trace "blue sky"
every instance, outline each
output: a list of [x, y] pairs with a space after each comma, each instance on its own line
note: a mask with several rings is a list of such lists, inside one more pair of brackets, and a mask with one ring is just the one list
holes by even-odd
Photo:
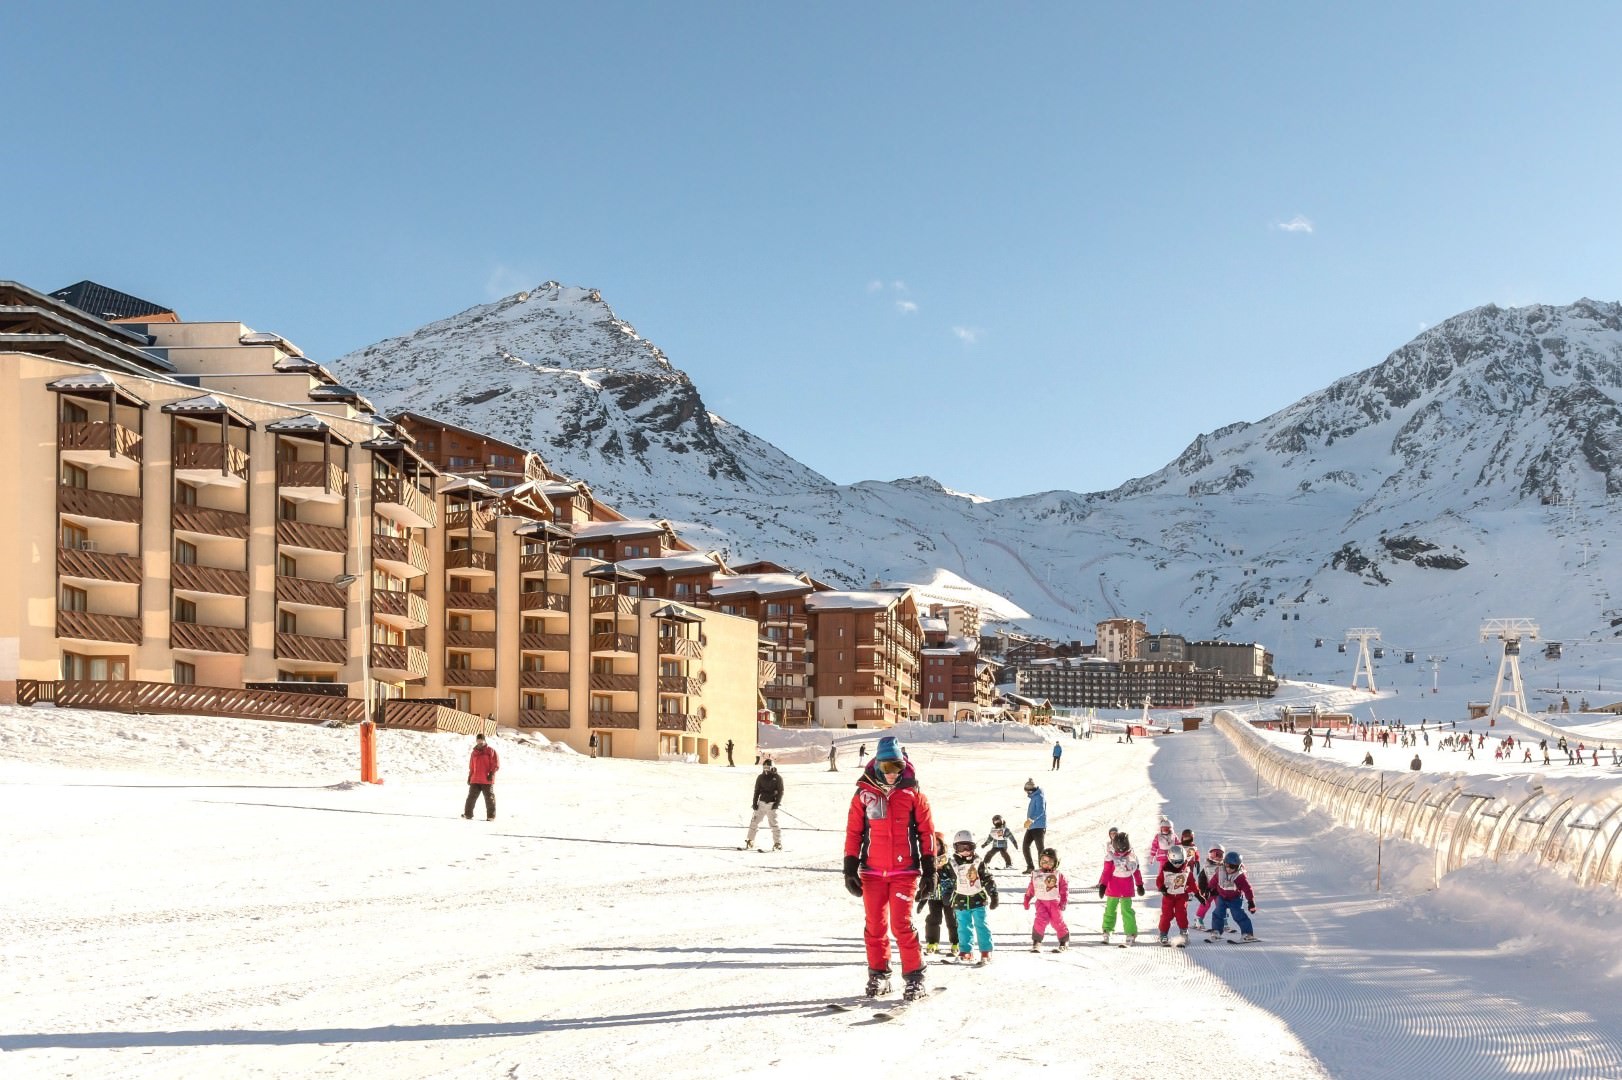
[[1200, 432], [1266, 415], [1384, 357], [1423, 328], [1471, 306], [1622, 298], [1620, 6], [1471, 4], [1249, 5], [685, 4], [263, 5], [246, 14], [223, 4], [155, 4], [96, 24], [84, 8], [33, 6], [10, 15], [3, 75], [14, 113], [1, 273], [47, 291], [86, 277], [175, 306], [186, 319], [235, 319], [286, 335], [323, 360], [548, 279], [592, 287], [694, 379], [709, 406], [840, 482], [929, 474], [951, 487], [997, 497], [1057, 488], [1102, 490], [1164, 466]]

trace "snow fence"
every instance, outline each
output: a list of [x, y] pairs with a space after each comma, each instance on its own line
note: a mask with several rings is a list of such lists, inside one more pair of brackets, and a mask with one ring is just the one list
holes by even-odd
[[1499, 777], [1382, 770], [1313, 759], [1271, 743], [1230, 712], [1219, 711], [1213, 721], [1264, 781], [1324, 811], [1342, 825], [1422, 845], [1435, 853], [1437, 878], [1481, 857], [1500, 862], [1521, 856], [1560, 869], [1581, 885], [1605, 886], [1622, 893], [1622, 797], [1614, 780], [1541, 781], [1535, 777]]

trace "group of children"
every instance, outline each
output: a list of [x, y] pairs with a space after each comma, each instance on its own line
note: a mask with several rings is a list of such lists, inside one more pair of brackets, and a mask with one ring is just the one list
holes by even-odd
[[[1256, 940], [1249, 914], [1256, 910], [1253, 893], [1239, 853], [1213, 844], [1203, 860], [1192, 830], [1174, 833], [1171, 821], [1163, 816], [1149, 850], [1155, 886], [1161, 895], [1158, 943], [1185, 946], [1189, 939], [1189, 904], [1197, 901], [1193, 924], [1209, 933], [1208, 942], [1222, 939], [1230, 915], [1241, 932], [1241, 941]], [[925, 924], [925, 952], [939, 953], [941, 924], [945, 921], [951, 946], [947, 958], [969, 963], [978, 947], [980, 966], [990, 961], [993, 945], [985, 914], [999, 905], [998, 889], [989, 869], [992, 856], [1000, 853], [1009, 867], [1013, 834], [1000, 815], [993, 818], [992, 832], [980, 846], [968, 829], [956, 833], [948, 850], [943, 834], [935, 833], [936, 870], [934, 890], [918, 897], [917, 910], [930, 909]], [[1096, 890], [1104, 905], [1101, 944], [1111, 944], [1118, 917], [1124, 933], [1121, 945], [1134, 945], [1138, 934], [1134, 898], [1146, 895], [1145, 877], [1127, 834], [1111, 827]], [[1069, 885], [1055, 848], [1041, 850], [1037, 869], [1030, 873], [1024, 896], [1024, 909], [1034, 911], [1030, 951], [1040, 952], [1049, 926], [1056, 932], [1058, 952], [1068, 949], [1071, 934], [1063, 916], [1069, 902]], [[1169, 936], [1174, 923], [1180, 931], [1176, 943]], [[990, 848], [981, 859], [979, 849]]]

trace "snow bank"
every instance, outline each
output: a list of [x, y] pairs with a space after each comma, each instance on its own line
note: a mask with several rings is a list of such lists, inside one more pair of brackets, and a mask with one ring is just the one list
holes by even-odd
[[853, 761], [860, 745], [866, 744], [871, 755], [879, 738], [889, 735], [897, 736], [903, 745], [949, 742], [1039, 743], [1052, 741], [1061, 734], [1051, 729], [1034, 728], [1018, 723], [965, 721], [957, 723], [903, 723], [887, 729], [792, 729], [766, 724], [757, 724], [757, 742], [762, 751], [769, 751], [775, 763], [826, 761], [830, 741], [840, 748], [840, 761]]

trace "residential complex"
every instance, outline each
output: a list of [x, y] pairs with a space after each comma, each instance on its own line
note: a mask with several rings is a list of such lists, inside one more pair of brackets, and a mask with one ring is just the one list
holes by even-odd
[[1147, 701], [1152, 706], [1189, 706], [1243, 697], [1270, 697], [1276, 692], [1277, 680], [1271, 673], [1271, 657], [1260, 644], [1216, 641], [1187, 642], [1181, 635], [1166, 632], [1150, 635], [1142, 622], [1130, 619], [1111, 619], [1098, 623], [1098, 644], [1091, 654], [1029, 658], [1031, 649], [1010, 663], [1018, 692], [1062, 708], [1135, 708]]

